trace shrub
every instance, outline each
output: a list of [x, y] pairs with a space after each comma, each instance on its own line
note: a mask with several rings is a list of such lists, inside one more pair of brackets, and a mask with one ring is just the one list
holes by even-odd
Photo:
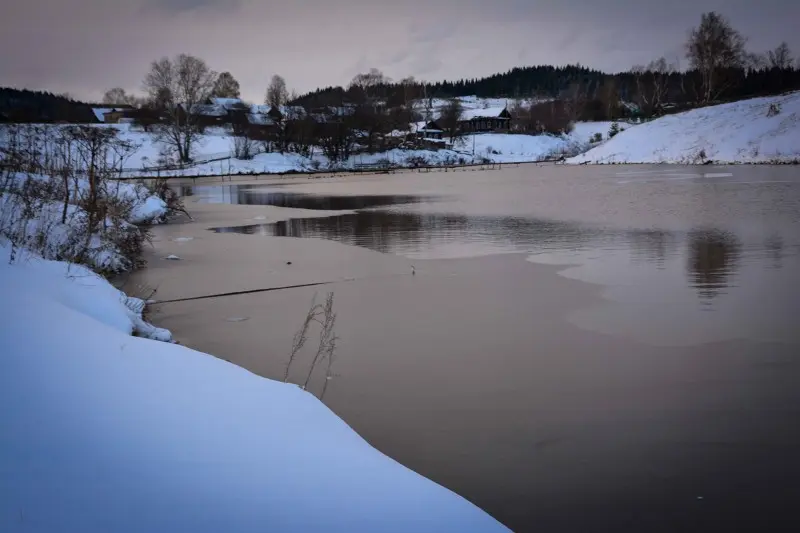
[[233, 138], [233, 146], [234, 158], [242, 160], [250, 160], [254, 157], [256, 148], [254, 141], [244, 134]]
[[767, 113], [767, 117], [773, 117], [779, 115], [781, 111], [781, 108], [779, 104], [773, 103], [769, 105], [769, 108]]
[[618, 122], [616, 121], [615, 120], [612, 124], [608, 133], [608, 138], [610, 139], [612, 138], [622, 131]]
[[430, 161], [425, 157], [421, 155], [415, 155], [407, 158], [406, 161], [406, 165], [411, 168], [417, 168], [431, 166]]
[[603, 137], [601, 132], [597, 132], [590, 138], [590, 142], [595, 143], [603, 142], [602, 141]]

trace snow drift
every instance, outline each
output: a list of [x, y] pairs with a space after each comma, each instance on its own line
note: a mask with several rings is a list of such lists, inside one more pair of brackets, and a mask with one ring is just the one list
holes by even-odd
[[697, 164], [709, 161], [717, 163], [783, 163], [800, 161], [800, 92], [778, 96], [752, 99], [698, 109], [657, 119], [622, 132], [607, 142], [568, 161], [572, 163], [660, 163]]

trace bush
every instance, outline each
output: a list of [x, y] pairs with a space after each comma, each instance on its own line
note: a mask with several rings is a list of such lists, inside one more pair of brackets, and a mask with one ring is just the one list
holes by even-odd
[[590, 138], [590, 142], [595, 143], [603, 142], [602, 141], [603, 137], [601, 132], [597, 132]]
[[431, 166], [430, 161], [426, 157], [419, 155], [415, 155], [407, 158], [406, 161], [406, 165], [411, 168], [418, 168]]
[[773, 103], [769, 106], [767, 117], [773, 117], [779, 115], [781, 111], [781, 108], [779, 104]]
[[233, 146], [234, 158], [242, 160], [250, 160], [254, 158], [256, 147], [254, 141], [245, 135], [235, 136], [233, 140]]
[[16, 248], [25, 248], [46, 258], [85, 264], [97, 272], [108, 273], [129, 269], [138, 265], [140, 249], [148, 234], [132, 224], [149, 222], [133, 211], [151, 194], [143, 187], [115, 180], [125, 159], [133, 152], [133, 145], [118, 138], [116, 129], [84, 126], [49, 126], [43, 129], [36, 127], [2, 132], [11, 136], [3, 139], [2, 154], [3, 167], [0, 171], [0, 234]]
[[612, 138], [622, 131], [623, 131], [620, 127], [619, 123], [615, 120], [612, 124], [608, 133], [608, 138], [610, 139]]

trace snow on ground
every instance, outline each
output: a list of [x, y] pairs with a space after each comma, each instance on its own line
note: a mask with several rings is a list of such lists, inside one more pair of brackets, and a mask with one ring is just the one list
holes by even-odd
[[[373, 154], [355, 154], [345, 161], [332, 163], [317, 146], [311, 158], [292, 153], [260, 153], [250, 160], [240, 160], [233, 157], [233, 136], [223, 128], [209, 128], [198, 139], [194, 147], [194, 159], [198, 162], [182, 169], [157, 171], [160, 176], [191, 176], [303, 172], [352, 169], [359, 165], [387, 162], [400, 166], [449, 165], [491, 162], [496, 163], [529, 162], [578, 153], [590, 149], [590, 139], [595, 132], [600, 132], [606, 138], [611, 122], [577, 123], [573, 132], [564, 136], [489, 133], [461, 137], [453, 150], [404, 150], [396, 149]], [[137, 149], [123, 164], [123, 177], [152, 176], [155, 172], [152, 168], [161, 166], [164, 145], [158, 142], [153, 135], [130, 124], [96, 125], [96, 127], [117, 128], [121, 139], [131, 142]], [[480, 99], [465, 96], [461, 100], [472, 109], [482, 109], [491, 104], [504, 105], [505, 99]], [[406, 133], [397, 131], [394, 135], [401, 136]]]
[[[0, 347], [0, 491], [0, 531], [12, 533], [63, 531], [137, 533], [144, 531], [241, 532], [490, 532], [507, 530], [471, 503], [404, 467], [375, 450], [312, 395], [294, 386], [265, 379], [214, 357], [181, 346], [131, 336], [141, 325], [141, 306], [83, 267], [19, 256], [9, 265], [9, 246], [0, 246]], [[153, 329], [150, 335], [166, 339], [169, 333]]]
[[[570, 163], [666, 163], [689, 164], [711, 161], [718, 163], [771, 163], [800, 161], [800, 92], [778, 96], [752, 99], [698, 109], [657, 119], [626, 131], [586, 153], [571, 159]], [[772, 105], [779, 107], [779, 113], [769, 117]]]
[[[19, 173], [8, 176], [7, 189], [0, 197], [0, 236], [13, 236], [14, 241], [36, 250], [41, 255], [51, 259], [85, 257], [85, 261], [99, 271], [116, 272], [127, 270], [132, 266], [130, 260], [117, 244], [136, 237], [140, 231], [134, 224], [158, 223], [167, 215], [168, 210], [164, 201], [154, 195], [142, 185], [130, 183], [114, 182], [107, 184], [109, 196], [121, 198], [131, 202], [131, 210], [126, 220], [113, 220], [110, 216], [105, 223], [105, 229], [90, 236], [85, 235], [88, 214], [80, 207], [71, 202], [64, 211], [64, 201], [57, 200], [55, 195], [24, 201], [19, 193], [24, 191], [27, 179], [42, 185], [53, 185], [52, 178], [44, 176]], [[86, 178], [76, 178], [72, 183], [71, 195], [86, 193], [89, 187]]]
[[581, 123], [580, 128], [568, 135], [561, 136], [545, 135], [532, 135], [489, 133], [465, 136], [458, 148], [471, 153], [474, 145], [474, 152], [477, 157], [482, 157], [498, 163], [505, 163], [528, 162], [560, 157], [562, 153], [573, 154], [589, 148], [589, 139], [595, 131], [602, 131], [606, 123], [600, 123], [596, 126], [591, 123]]
[[[137, 146], [135, 153], [125, 162], [124, 168], [133, 170], [148, 167], [158, 166], [159, 157], [164, 145], [156, 142], [152, 134], [143, 131], [139, 128], [130, 124], [113, 124], [102, 126], [118, 128], [120, 138], [130, 142]], [[199, 136], [194, 147], [196, 160], [205, 160], [229, 157], [233, 149], [232, 145], [233, 137], [223, 128], [208, 128], [203, 134]]]
[[[464, 136], [460, 139], [454, 150], [413, 150], [397, 149], [371, 154], [355, 154], [345, 161], [332, 163], [317, 148], [311, 158], [292, 153], [260, 153], [250, 160], [229, 159], [196, 164], [184, 169], [161, 171], [162, 176], [178, 176], [303, 172], [331, 169], [352, 169], [360, 165], [388, 162], [394, 165], [408, 166], [482, 163], [486, 161], [500, 163], [530, 162], [559, 156], [564, 153], [572, 154], [587, 150], [590, 146], [590, 138], [598, 131], [606, 138], [611, 122], [592, 123], [577, 123], [573, 132], [563, 136], [490, 133]], [[204, 136], [203, 143], [197, 147], [197, 160], [216, 158], [231, 155], [232, 138], [221, 131]], [[143, 146], [129, 161], [141, 160], [142, 154], [158, 154], [158, 146], [149, 135], [139, 132], [127, 131], [126, 135]], [[131, 171], [125, 174], [129, 176], [142, 174], [135, 165], [127, 164]], [[228, 145], [228, 152], [209, 152], [209, 149], [221, 149]], [[151, 156], [148, 161], [156, 161]]]
[[[580, 143], [589, 143], [594, 136], [598, 133], [602, 135], [602, 139], [608, 139], [608, 134], [613, 122], [609, 121], [599, 121], [595, 122], [578, 122], [574, 124], [574, 128], [570, 135], [571, 138]], [[623, 130], [633, 127], [633, 125], [628, 123], [620, 122], [619, 127]]]

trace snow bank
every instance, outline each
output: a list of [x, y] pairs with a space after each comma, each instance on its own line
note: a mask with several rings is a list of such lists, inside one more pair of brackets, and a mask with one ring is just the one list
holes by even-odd
[[[164, 201], [150, 193], [144, 186], [132, 183], [112, 182], [106, 184], [108, 196], [130, 201], [132, 209], [125, 220], [118, 220], [108, 217], [102, 229], [88, 236], [88, 214], [80, 207], [72, 203], [64, 207], [63, 201], [57, 198], [66, 196], [60, 190], [60, 181], [46, 176], [19, 173], [10, 176], [6, 184], [9, 190], [0, 196], [0, 235], [10, 238], [20, 246], [31, 249], [45, 258], [80, 260], [90, 265], [97, 271], [114, 272], [129, 270], [132, 266], [130, 254], [123, 250], [129, 244], [141, 239], [139, 228], [133, 225], [158, 222], [166, 216], [168, 210]], [[21, 194], [28, 179], [47, 189], [42, 189], [41, 197], [33, 197], [27, 202], [23, 201]], [[83, 194], [88, 192], [88, 180], [79, 178], [71, 182], [72, 202], [76, 193]]]
[[[140, 307], [85, 268], [31, 258], [8, 265], [8, 248], [3, 246], [0, 267], [0, 346], [0, 491], [0, 531], [12, 533], [63, 531], [137, 533], [145, 531], [240, 532], [493, 532], [507, 529], [461, 497], [407, 469], [372, 448], [319, 401], [297, 387], [264, 379], [213, 357], [180, 346], [129, 336], [141, 327]], [[152, 336], [167, 335], [157, 329]]]
[[[786, 95], [753, 99], [698, 109], [657, 119], [620, 133], [612, 139], [586, 153], [571, 159], [570, 163], [667, 163], [690, 164], [711, 161], [718, 163], [771, 163], [800, 161], [800, 91]], [[780, 112], [771, 116], [770, 106], [775, 106]]]
[[465, 136], [461, 146], [464, 150], [470, 150], [474, 147], [475, 155], [497, 163], [531, 162], [556, 157], [565, 152], [580, 151], [580, 148], [570, 136], [532, 135], [489, 133]]

